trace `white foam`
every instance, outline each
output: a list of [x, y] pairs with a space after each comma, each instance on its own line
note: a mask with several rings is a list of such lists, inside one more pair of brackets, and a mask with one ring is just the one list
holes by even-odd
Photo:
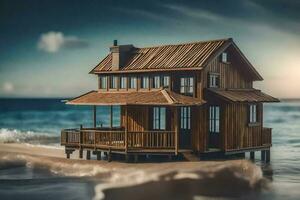
[[50, 144], [55, 145], [55, 140], [58, 140], [59, 135], [55, 135], [48, 133], [41, 132], [27, 131], [22, 131], [15, 129], [0, 128], [0, 143], [24, 143], [40, 145]]

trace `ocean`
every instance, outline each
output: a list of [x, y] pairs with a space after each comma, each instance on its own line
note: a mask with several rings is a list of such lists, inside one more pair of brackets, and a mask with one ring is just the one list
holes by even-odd
[[[225, 183], [221, 184], [223, 175], [219, 179], [217, 174], [212, 175], [219, 181], [210, 182], [205, 179], [200, 182], [193, 179], [183, 179], [186, 181], [161, 181], [160, 179], [150, 183], [141, 181], [141, 177], [149, 178], [145, 174], [141, 175], [135, 171], [122, 171], [122, 174], [114, 175], [122, 178], [127, 177], [130, 181], [134, 176], [137, 181], [124, 189], [108, 189], [105, 196], [98, 195], [97, 190], [104, 187], [105, 180], [102, 175], [110, 176], [112, 172], [99, 169], [91, 164], [90, 168], [82, 168], [76, 165], [76, 170], [69, 174], [66, 166], [63, 171], [61, 166], [53, 166], [51, 161], [44, 161], [44, 165], [35, 164], [39, 161], [17, 156], [13, 159], [4, 155], [0, 156], [0, 199], [97, 199], [116, 199], [121, 197], [135, 199], [148, 199], [152, 198], [165, 199], [281, 199], [293, 200], [300, 198], [300, 101], [294, 100], [285, 100], [279, 103], [264, 104], [264, 126], [273, 128], [273, 146], [271, 150], [271, 163], [267, 165], [260, 163], [260, 154], [256, 155], [255, 165], [260, 169], [254, 173], [262, 172], [263, 178], [267, 183], [268, 187], [258, 190], [254, 189], [249, 193], [240, 194], [234, 189], [230, 193], [222, 192], [225, 188], [234, 188], [241, 181], [234, 176], [228, 176]], [[92, 108], [88, 106], [72, 106], [66, 105], [59, 99], [0, 99], [0, 143], [14, 143], [60, 149], [60, 130], [64, 128], [72, 128], [81, 126], [91, 127], [93, 122]], [[107, 126], [110, 124], [108, 117], [109, 111], [108, 107], [97, 107], [97, 125]], [[117, 126], [120, 122], [119, 117], [119, 107], [114, 107], [114, 120], [113, 124]], [[129, 195], [134, 193], [140, 194], [133, 197]], [[209, 189], [202, 189], [210, 183]], [[197, 175], [202, 178], [204, 174]], [[170, 195], [174, 193], [178, 195]]]

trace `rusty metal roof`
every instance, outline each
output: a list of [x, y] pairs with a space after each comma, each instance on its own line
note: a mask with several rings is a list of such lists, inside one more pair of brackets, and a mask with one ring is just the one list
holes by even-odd
[[260, 91], [261, 90], [253, 89], [207, 89], [210, 95], [214, 95], [217, 97], [221, 98], [226, 101], [235, 102], [279, 102], [279, 100], [278, 99], [271, 96]]
[[128, 91], [120, 92], [122, 91], [110, 92], [105, 92], [91, 91], [85, 94], [68, 101], [66, 104], [75, 105], [200, 105], [204, 103], [202, 100], [195, 98], [174, 93], [170, 91], [164, 90], [159, 90], [155, 91], [149, 91], [141, 92], [133, 91], [135, 92]]
[[[208, 41], [203, 41], [191, 43], [172, 45], [166, 45], [154, 47], [140, 48], [134, 48], [129, 56], [125, 65], [121, 67], [119, 71], [136, 71], [145, 70], [150, 71], [182, 69], [186, 70], [187, 68], [192, 69], [201, 69], [208, 61], [221, 47], [232, 42], [231, 38], [227, 39], [224, 39]], [[90, 73], [112, 72], [112, 56], [110, 52]]]

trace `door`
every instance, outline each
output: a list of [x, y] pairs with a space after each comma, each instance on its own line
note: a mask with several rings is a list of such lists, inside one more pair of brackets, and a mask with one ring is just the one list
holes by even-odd
[[209, 106], [209, 142], [208, 147], [211, 148], [220, 148], [220, 106], [214, 105], [213, 106]]
[[184, 106], [186, 107], [180, 107], [180, 113], [179, 111], [180, 120], [179, 142], [179, 147], [182, 149], [190, 149], [191, 147], [191, 109], [192, 108]]

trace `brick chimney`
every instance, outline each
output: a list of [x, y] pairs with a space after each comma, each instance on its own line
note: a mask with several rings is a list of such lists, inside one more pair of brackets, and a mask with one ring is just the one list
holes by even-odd
[[118, 44], [117, 40], [114, 40], [113, 45], [114, 46], [110, 47], [110, 51], [112, 54], [112, 70], [115, 71], [120, 70], [121, 67], [125, 65], [128, 58], [132, 49], [134, 48], [133, 45], [118, 45]]

